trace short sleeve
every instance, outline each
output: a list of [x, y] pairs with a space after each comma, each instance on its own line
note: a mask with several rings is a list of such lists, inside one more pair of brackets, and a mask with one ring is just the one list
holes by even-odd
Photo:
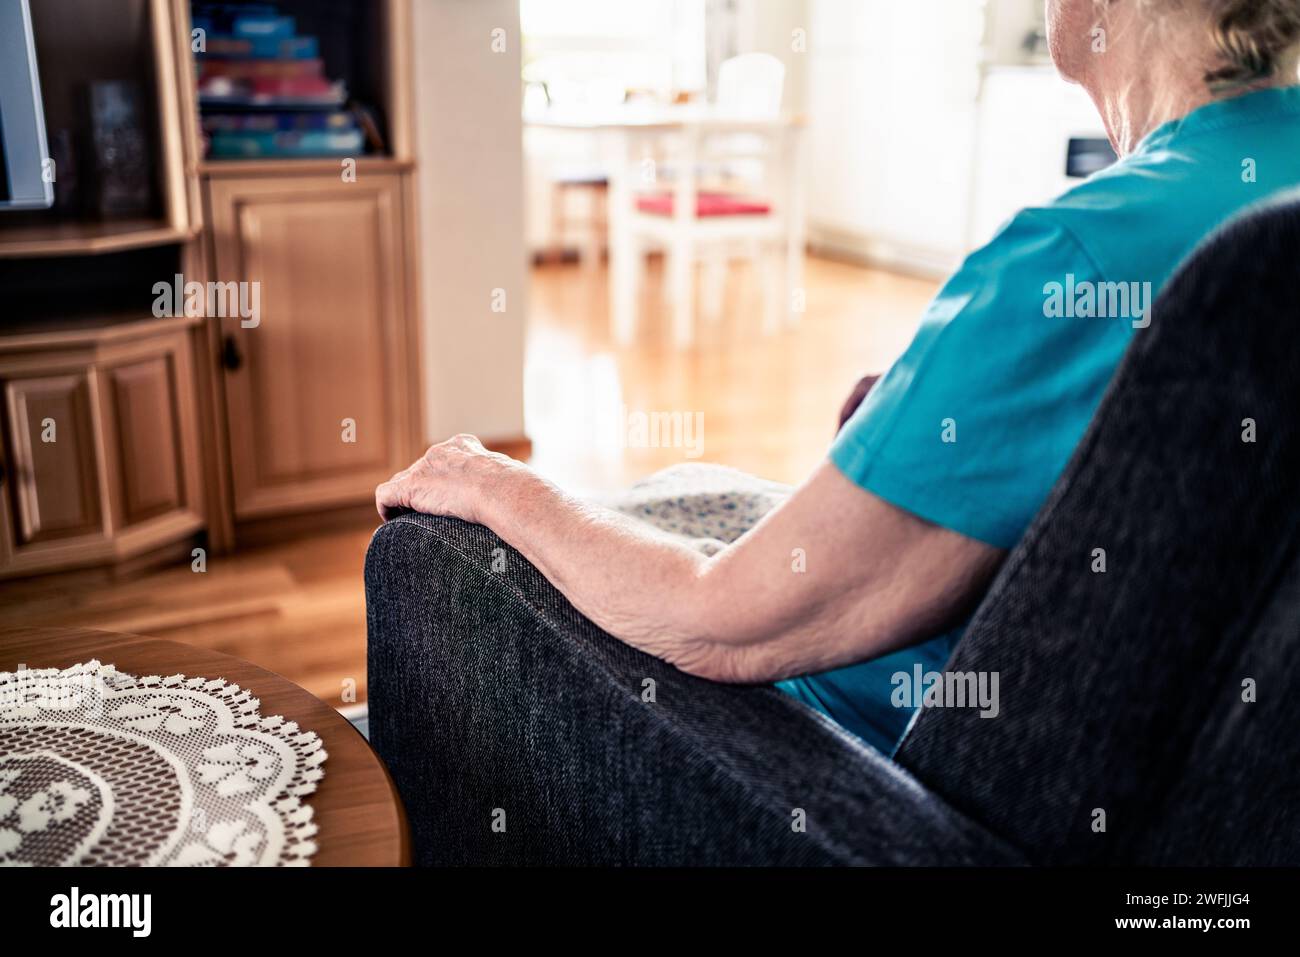
[[1015, 217], [989, 245], [972, 254], [927, 309], [915, 339], [843, 429], [831, 451], [831, 460], [850, 480], [883, 499], [919, 517], [999, 548], [1011, 549], [1040, 508], [1080, 440], [1132, 336], [1133, 323], [1122, 317], [1066, 317], [1047, 305], [1052, 288], [1074, 289], [1102, 281], [1098, 269], [1069, 231], [1043, 210], [1030, 210]]

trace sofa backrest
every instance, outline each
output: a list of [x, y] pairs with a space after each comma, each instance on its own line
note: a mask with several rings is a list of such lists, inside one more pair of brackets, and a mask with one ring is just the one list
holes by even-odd
[[1300, 863], [1300, 557], [1300, 199], [1292, 195], [1240, 218], [1206, 241], [1171, 280], [1154, 307], [1151, 327], [1138, 332], [1075, 456], [1045, 506], [1007, 562], [953, 655], [949, 671], [998, 673], [1000, 714], [983, 719], [976, 709], [926, 709], [901, 745], [897, 760], [947, 799], [1043, 863]]

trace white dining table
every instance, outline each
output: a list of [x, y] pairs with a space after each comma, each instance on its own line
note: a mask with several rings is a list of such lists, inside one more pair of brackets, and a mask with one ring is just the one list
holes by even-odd
[[[595, 135], [600, 145], [601, 163], [608, 177], [610, 313], [615, 339], [623, 344], [632, 340], [636, 323], [635, 270], [639, 269], [629, 223], [635, 212], [636, 186], [652, 184], [653, 172], [642, 165], [646, 145], [673, 135], [679, 138], [672, 162], [683, 170], [694, 171], [702, 142], [725, 135], [762, 137], [774, 146], [773, 154], [778, 160], [778, 194], [774, 199], [786, 218], [787, 254], [787, 289], [802, 289], [803, 251], [806, 233], [803, 188], [803, 118], [797, 115], [753, 116], [722, 112], [704, 104], [672, 105], [630, 104], [607, 107], [550, 107], [524, 111], [525, 126]], [[695, 189], [692, 176], [676, 178], [677, 210], [693, 210], [694, 204], [681, 202]], [[673, 324], [679, 329], [690, 324], [690, 302], [677, 302], [679, 319]]]

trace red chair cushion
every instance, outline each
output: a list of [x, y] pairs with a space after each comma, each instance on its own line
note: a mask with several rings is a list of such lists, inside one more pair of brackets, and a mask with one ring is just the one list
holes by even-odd
[[[747, 199], [733, 194], [701, 191], [697, 195], [696, 217], [713, 217], [747, 215], [765, 215], [771, 212], [770, 204], [757, 200]], [[658, 193], [639, 196], [637, 200], [637, 207], [641, 212], [660, 215], [672, 216], [674, 212], [674, 196], [670, 193]]]

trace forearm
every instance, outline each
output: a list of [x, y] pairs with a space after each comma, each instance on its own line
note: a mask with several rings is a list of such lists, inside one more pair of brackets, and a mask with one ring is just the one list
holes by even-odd
[[1001, 552], [922, 522], [852, 487], [832, 466], [826, 465], [803, 487], [730, 548], [709, 559], [638, 521], [569, 497], [521, 465], [490, 498], [483, 520], [534, 564], [585, 615], [614, 636], [689, 671], [715, 680], [757, 682], [826, 670], [903, 647], [951, 628], [968, 614], [1000, 562]]
[[891, 615], [890, 595], [871, 601], [872, 588], [860, 583], [862, 570], [831, 559], [826, 528], [840, 521], [832, 512], [809, 525], [806, 516], [780, 515], [781, 508], [734, 546], [709, 558], [636, 519], [573, 498], [522, 466], [513, 465], [483, 493], [482, 521], [517, 549], [588, 618], [619, 639], [695, 674], [722, 681], [769, 681], [833, 667], [897, 645], [910, 636]]
[[481, 519], [544, 574], [582, 614], [619, 639], [696, 674], [708, 670], [717, 650], [711, 636], [709, 585], [705, 573], [710, 560], [701, 553], [632, 518], [570, 496], [525, 467], [512, 467], [485, 492]]

